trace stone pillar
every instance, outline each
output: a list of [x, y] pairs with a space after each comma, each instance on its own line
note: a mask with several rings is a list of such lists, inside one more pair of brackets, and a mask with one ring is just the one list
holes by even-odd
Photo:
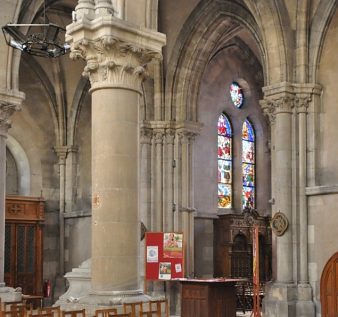
[[71, 45], [71, 56], [83, 58], [87, 63], [84, 72], [89, 78], [91, 83], [92, 103], [92, 260], [92, 292], [97, 295], [108, 295], [121, 297], [139, 293], [138, 269], [139, 257], [139, 220], [138, 191], [139, 187], [138, 162], [139, 127], [138, 106], [141, 84], [146, 73], [145, 66], [152, 58], [160, 58], [162, 46], [165, 42], [165, 37], [159, 33], [134, 27], [114, 17], [104, 5], [105, 1], [95, 1], [102, 6], [96, 10], [96, 16], [94, 20], [84, 18], [67, 27], [67, 34], [66, 39]]
[[8, 130], [11, 126], [10, 118], [14, 112], [20, 110], [21, 103], [24, 98], [24, 94], [23, 93], [8, 91], [0, 91], [0, 297], [3, 301], [16, 300], [21, 299], [21, 293], [15, 293], [13, 289], [5, 287], [4, 279], [5, 235], [5, 210], [6, 188], [6, 141], [8, 133]]
[[297, 316], [315, 316], [315, 306], [312, 300], [312, 289], [309, 283], [308, 252], [308, 206], [306, 192], [308, 173], [307, 169], [308, 163], [308, 157], [307, 153], [308, 145], [307, 135], [308, 135], [307, 123], [308, 109], [312, 99], [312, 96], [316, 87], [312, 85], [301, 85], [295, 99], [298, 128], [298, 158], [299, 184], [298, 188], [299, 204], [299, 266], [298, 287]]
[[[271, 195], [270, 200], [271, 206], [273, 213], [275, 213], [274, 208], [275, 210], [275, 190], [276, 186], [275, 167], [275, 161], [276, 163], [275, 154], [275, 115], [273, 107], [270, 107], [268, 103], [264, 100], [261, 100], [260, 103], [262, 109], [269, 122], [270, 126], [270, 142], [271, 164]], [[276, 236], [272, 234], [272, 279], [276, 281], [277, 267]]]
[[65, 272], [64, 267], [65, 258], [64, 257], [64, 246], [65, 226], [64, 222], [65, 204], [65, 171], [66, 159], [68, 150], [66, 146], [56, 146], [54, 149], [59, 159], [58, 163], [59, 167], [59, 275], [63, 276]]
[[174, 140], [175, 134], [173, 129], [166, 129], [165, 139], [164, 160], [164, 209], [163, 207], [164, 213], [164, 230], [169, 232], [174, 230], [174, 204], [173, 187], [173, 183], [174, 167], [176, 163], [174, 161]]
[[272, 165], [274, 170], [272, 184], [273, 182], [273, 214], [280, 211], [285, 215], [288, 220], [289, 224], [287, 229], [283, 235], [276, 237], [275, 249], [276, 259], [276, 281], [267, 286], [266, 293], [263, 304], [263, 308], [264, 316], [275, 317], [296, 317], [296, 312], [297, 290], [294, 279], [294, 260], [293, 256], [295, 251], [293, 237], [293, 194], [293, 169], [294, 163], [292, 159], [293, 144], [292, 140], [293, 134], [293, 128], [292, 124], [294, 104], [294, 96], [292, 84], [282, 83], [272, 87], [264, 87], [263, 90], [265, 94], [266, 107], [265, 111], [268, 111], [273, 119], [272, 129], [274, 153], [272, 156]]
[[163, 139], [164, 133], [163, 129], [154, 129], [154, 145], [155, 149], [154, 162], [154, 167], [153, 171], [154, 175], [154, 193], [153, 198], [154, 202], [153, 206], [152, 225], [151, 229], [154, 231], [163, 231], [163, 188]]
[[277, 282], [288, 283], [286, 284], [293, 283], [293, 252], [292, 229], [291, 220], [292, 222], [292, 128], [291, 124], [293, 103], [293, 98], [290, 96], [284, 96], [272, 102], [276, 119], [275, 120], [275, 176], [276, 180], [275, 197], [276, 202], [275, 206], [275, 210], [284, 213], [289, 221], [289, 227], [286, 231], [283, 236], [279, 237], [277, 243]]
[[73, 212], [74, 210], [74, 205], [76, 192], [77, 180], [77, 170], [78, 156], [77, 158], [78, 152], [78, 148], [75, 146], [67, 146], [67, 153], [65, 171], [65, 178], [66, 176], [65, 183], [65, 213]]
[[181, 161], [180, 168], [181, 175], [180, 184], [181, 188], [179, 208], [180, 228], [183, 233], [185, 242], [185, 275], [190, 276], [194, 275], [194, 214], [195, 210], [192, 205], [192, 167], [192, 142], [195, 134], [184, 129], [180, 129], [179, 133], [180, 147], [180, 157]]
[[146, 127], [142, 127], [140, 131], [140, 147], [141, 145], [140, 153], [141, 157], [140, 162], [140, 212], [141, 220], [145, 225], [148, 230], [151, 226], [151, 190], [150, 186], [151, 182], [151, 147], [152, 133], [152, 129]]
[[296, 104], [296, 110], [298, 118], [298, 142], [299, 164], [299, 234], [299, 248], [300, 252], [299, 261], [300, 261], [299, 270], [300, 274], [299, 279], [300, 284], [308, 284], [308, 269], [307, 256], [308, 252], [307, 231], [307, 209], [306, 192], [305, 194], [306, 186], [306, 181], [307, 177], [306, 170], [306, 136], [307, 132], [306, 123], [307, 109], [311, 100], [311, 96], [297, 96], [295, 104]]

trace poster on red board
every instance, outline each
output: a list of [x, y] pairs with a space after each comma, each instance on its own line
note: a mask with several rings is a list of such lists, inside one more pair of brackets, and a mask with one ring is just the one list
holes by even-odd
[[169, 280], [184, 277], [184, 253], [183, 234], [174, 232], [146, 232], [146, 239], [145, 262], [146, 272], [145, 276], [146, 280]]

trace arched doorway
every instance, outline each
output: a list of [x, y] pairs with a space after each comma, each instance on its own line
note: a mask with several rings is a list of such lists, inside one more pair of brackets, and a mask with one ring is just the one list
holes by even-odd
[[321, 303], [322, 311], [322, 316], [325, 317], [338, 316], [338, 287], [337, 283], [338, 277], [338, 251], [330, 259], [325, 266], [321, 277], [320, 292]]

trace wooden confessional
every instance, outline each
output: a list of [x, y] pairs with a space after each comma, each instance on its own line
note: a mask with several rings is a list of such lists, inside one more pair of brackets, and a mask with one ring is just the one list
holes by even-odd
[[15, 287], [22, 287], [22, 294], [38, 295], [42, 295], [42, 281], [43, 259], [42, 255], [43, 249], [43, 243], [42, 238], [44, 218], [44, 200], [40, 197], [10, 196], [6, 196], [6, 203], [5, 248], [5, 282], [7, 286]]
[[245, 278], [252, 279], [252, 236], [253, 232], [252, 227], [253, 223], [257, 224], [259, 228], [260, 256], [260, 280], [264, 282], [271, 279], [271, 231], [269, 223], [270, 217], [257, 216], [255, 219], [251, 218], [246, 218], [244, 214], [226, 214], [218, 216], [220, 217], [214, 220], [214, 273], [215, 277], [220, 277]]

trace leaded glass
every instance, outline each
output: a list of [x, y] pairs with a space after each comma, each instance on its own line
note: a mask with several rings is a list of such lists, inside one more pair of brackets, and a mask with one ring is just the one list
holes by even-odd
[[242, 131], [242, 187], [242, 208], [248, 207], [255, 208], [255, 136], [253, 127], [249, 120], [245, 120], [243, 124]]
[[247, 186], [254, 187], [255, 179], [255, 175], [254, 166], [253, 164], [249, 164], [243, 163], [242, 166], [242, 170], [243, 176], [242, 174], [243, 180], [243, 186]]
[[231, 172], [232, 168], [232, 162], [230, 161], [222, 160], [218, 160], [218, 182], [220, 183], [227, 184], [231, 184], [232, 182]]
[[243, 104], [244, 98], [242, 90], [238, 83], [234, 82], [230, 85], [230, 93], [231, 99], [234, 105], [238, 108], [240, 108]]
[[255, 194], [254, 187], [243, 186], [242, 191], [242, 203], [243, 209], [247, 206], [254, 208], [255, 206]]
[[218, 207], [221, 208], [230, 208], [232, 205], [232, 190], [231, 185], [229, 185], [218, 183]]
[[218, 208], [232, 208], [232, 148], [231, 150], [232, 142], [232, 134], [230, 122], [225, 114], [219, 115], [218, 124]]
[[218, 158], [229, 160], [231, 159], [231, 138], [219, 135], [218, 138]]

